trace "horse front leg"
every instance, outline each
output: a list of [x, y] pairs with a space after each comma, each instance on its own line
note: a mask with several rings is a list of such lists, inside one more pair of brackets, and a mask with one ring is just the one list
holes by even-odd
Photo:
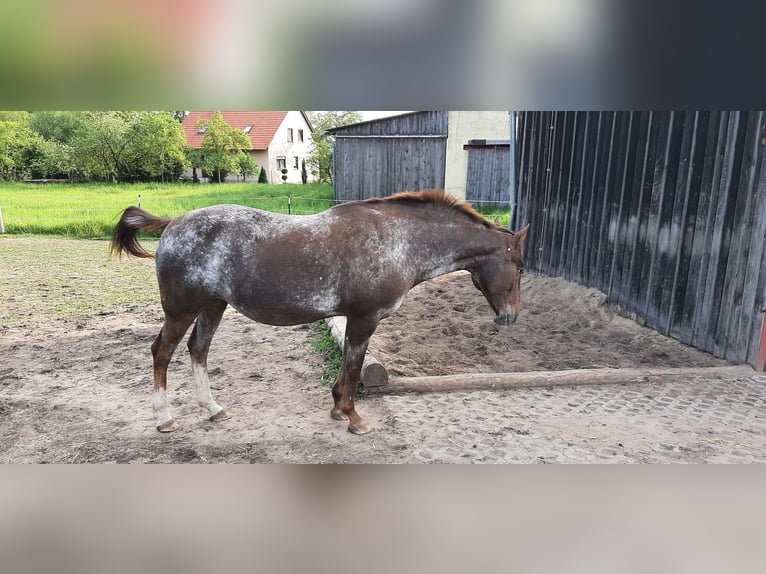
[[331, 411], [331, 416], [337, 420], [349, 420], [348, 430], [355, 434], [364, 434], [372, 430], [369, 425], [355, 410], [355, 396], [357, 384], [360, 379], [363, 362], [370, 338], [377, 326], [377, 322], [369, 319], [361, 319], [348, 317], [344, 342], [342, 367], [337, 380], [332, 390], [334, 405]]

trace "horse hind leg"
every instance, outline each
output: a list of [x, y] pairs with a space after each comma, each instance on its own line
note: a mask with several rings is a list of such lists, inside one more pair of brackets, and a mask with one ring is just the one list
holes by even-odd
[[210, 421], [221, 421], [229, 418], [229, 414], [219, 405], [215, 402], [211, 394], [207, 366], [207, 357], [212, 339], [220, 323], [224, 311], [227, 305], [226, 301], [218, 301], [215, 305], [204, 310], [200, 313], [188, 342], [192, 365], [196, 383], [197, 397], [199, 406], [207, 409]]
[[165, 321], [152, 347], [154, 371], [154, 389], [152, 399], [152, 406], [157, 419], [157, 430], [161, 432], [170, 432], [177, 429], [179, 425], [172, 417], [169, 411], [167, 396], [167, 369], [174, 352], [195, 316], [171, 317], [166, 314]]

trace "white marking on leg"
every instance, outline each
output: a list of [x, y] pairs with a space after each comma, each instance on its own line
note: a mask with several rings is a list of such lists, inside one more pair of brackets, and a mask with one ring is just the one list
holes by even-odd
[[158, 389], [153, 393], [152, 400], [152, 406], [157, 418], [157, 427], [173, 419], [169, 411], [167, 397], [165, 389]]
[[223, 408], [214, 401], [211, 394], [207, 369], [199, 364], [193, 362], [192, 367], [196, 381], [196, 385], [198, 401], [199, 406], [207, 409], [211, 417], [219, 413]]

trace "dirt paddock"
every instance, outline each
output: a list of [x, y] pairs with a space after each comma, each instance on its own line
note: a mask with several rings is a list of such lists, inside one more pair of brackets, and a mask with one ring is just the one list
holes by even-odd
[[[62, 271], [29, 263], [24, 249], [49, 251], [68, 248], [66, 240], [0, 240], [0, 262], [5, 272], [0, 283], [3, 303], [0, 330], [0, 462], [534, 462], [763, 460], [765, 401], [762, 386], [749, 377], [700, 382], [691, 392], [682, 380], [609, 389], [590, 387], [392, 395], [373, 393], [358, 402], [358, 411], [374, 425], [373, 433], [359, 437], [346, 432], [346, 424], [329, 418], [332, 401], [329, 386], [321, 381], [322, 361], [311, 347], [315, 326], [271, 327], [251, 322], [229, 308], [213, 342], [209, 359], [213, 396], [234, 416], [221, 424], [206, 421], [196, 402], [188, 352], [182, 342], [169, 369], [170, 410], [183, 427], [170, 435], [157, 433], [149, 400], [152, 383], [150, 346], [161, 325], [161, 308], [150, 292], [146, 302], [94, 303], [75, 317], [37, 310], [33, 301], [55, 298], [45, 277]], [[613, 314], [600, 293], [559, 279], [525, 275], [522, 287], [523, 310], [515, 326], [494, 326], [491, 310], [465, 273], [457, 273], [423, 284], [412, 291], [397, 314], [380, 325], [370, 349], [394, 376], [412, 376], [613, 367], [691, 367], [720, 366], [726, 363]], [[153, 279], [150, 261], [104, 261], [104, 244], [97, 242], [72, 242], [84, 255], [81, 269], [66, 269], [69, 298], [88, 297], [100, 290], [128, 290]], [[690, 411], [709, 399], [726, 399], [718, 418], [693, 417]], [[606, 408], [616, 393], [640, 398], [638, 410]], [[745, 421], [728, 418], [728, 407], [742, 401], [750, 405]], [[662, 413], [677, 403], [690, 409], [689, 419]], [[100, 268], [96, 274], [86, 271], [96, 260]], [[712, 436], [700, 434], [721, 427]]]

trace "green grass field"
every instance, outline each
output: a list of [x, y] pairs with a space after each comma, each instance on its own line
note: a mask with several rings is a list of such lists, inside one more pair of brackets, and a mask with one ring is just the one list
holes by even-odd
[[236, 183], [216, 185], [160, 184], [111, 185], [107, 184], [53, 184], [41, 185], [18, 183], [0, 183], [0, 201], [6, 234], [13, 235], [25, 234], [82, 238], [100, 238], [109, 236], [121, 213], [127, 206], [139, 204], [139, 195], [141, 207], [159, 216], [175, 216], [195, 208], [224, 203], [235, 203], [283, 213], [288, 213], [288, 196], [292, 196], [289, 212], [296, 214], [307, 214], [322, 211], [334, 205], [332, 186], [324, 184], [274, 184]]
[[[244, 183], [194, 185], [190, 184], [51, 184], [43, 185], [0, 182], [0, 206], [7, 235], [59, 236], [73, 238], [102, 238], [109, 237], [123, 210], [128, 206], [137, 205], [158, 216], [172, 217], [193, 209], [215, 204], [235, 203], [281, 213], [306, 214], [317, 213], [334, 205], [332, 185], [323, 184], [266, 184]], [[509, 210], [479, 209], [489, 219], [499, 218], [501, 225], [508, 226]]]

